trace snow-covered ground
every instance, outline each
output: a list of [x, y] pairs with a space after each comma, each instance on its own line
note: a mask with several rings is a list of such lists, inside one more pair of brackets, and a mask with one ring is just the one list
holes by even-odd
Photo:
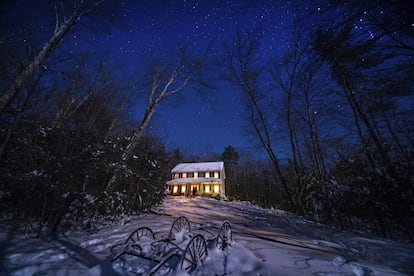
[[[167, 197], [164, 203], [150, 213], [113, 222], [102, 223], [95, 232], [70, 232], [45, 239], [37, 239], [21, 233], [21, 228], [17, 228], [9, 223], [2, 223], [0, 227], [0, 275], [146, 275], [149, 270], [148, 264], [135, 257], [131, 260], [110, 262], [110, 247], [124, 241], [132, 231], [142, 226], [150, 227], [155, 233], [156, 240], [166, 238], [174, 219], [184, 215], [189, 219], [192, 229], [203, 228], [210, 231], [205, 233], [206, 239], [213, 239], [225, 219], [231, 222], [233, 231], [233, 242], [231, 247], [224, 252], [214, 248], [209, 248], [207, 257], [202, 265], [192, 274], [197, 275], [414, 275], [414, 245], [338, 231], [281, 211], [263, 209], [245, 202], [226, 202], [203, 198]], [[187, 275], [177, 268], [177, 275]]]

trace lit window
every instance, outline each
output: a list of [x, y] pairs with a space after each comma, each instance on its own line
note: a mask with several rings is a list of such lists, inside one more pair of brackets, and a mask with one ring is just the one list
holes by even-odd
[[175, 173], [175, 178], [174, 176], [175, 179], [179, 178], [179, 174], [177, 173]]
[[198, 178], [198, 172], [194, 172], [194, 178]]
[[210, 177], [210, 172], [205, 172], [205, 177], [208, 178]]
[[181, 192], [184, 193], [185, 193], [186, 189], [186, 186], [184, 185], [182, 186], [181, 187]]
[[205, 188], [205, 193], [210, 193], [210, 185], [206, 185]]
[[220, 172], [216, 171], [214, 173], [214, 178], [219, 178], [219, 173]]
[[219, 190], [219, 185], [214, 185], [214, 193], [217, 193], [218, 195], [220, 188]]
[[182, 179], [183, 178], [187, 178], [187, 173], [183, 173]]
[[178, 186], [173, 186], [173, 194], [176, 194], [178, 191]]

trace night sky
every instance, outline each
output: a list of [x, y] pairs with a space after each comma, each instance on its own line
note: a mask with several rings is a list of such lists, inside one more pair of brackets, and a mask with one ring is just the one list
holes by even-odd
[[[209, 56], [218, 59], [223, 57], [223, 44], [233, 37], [237, 31], [259, 26], [263, 33], [261, 53], [264, 62], [270, 57], [281, 56], [286, 46], [286, 36], [291, 22], [297, 15], [298, 6], [303, 12], [314, 11], [322, 11], [319, 5], [305, 5], [288, 1], [255, 1], [183, 0], [167, 1], [157, 0], [155, 1], [112, 1], [112, 9], [105, 16], [83, 20], [82, 24], [89, 27], [76, 28], [65, 41], [65, 45], [73, 46], [73, 51], [94, 51], [97, 57], [105, 53], [110, 64], [121, 65], [119, 69], [128, 86], [137, 82], [146, 62], [151, 56], [160, 55], [167, 58], [174, 53], [177, 47], [187, 42], [195, 49], [202, 49], [215, 40]], [[241, 150], [254, 148], [251, 135], [249, 135], [243, 116], [244, 109], [240, 99], [241, 95], [238, 89], [215, 76], [211, 77], [216, 89], [196, 92], [185, 90], [182, 98], [163, 103], [158, 110], [152, 122], [151, 130], [161, 137], [171, 147], [181, 147], [199, 154], [208, 151], [222, 153], [225, 146], [231, 145]], [[143, 103], [136, 100], [130, 106], [131, 115], [140, 121], [144, 108]], [[45, 21], [40, 20], [36, 23], [40, 29], [44, 29]], [[46, 1], [49, 9], [52, 9], [50, 1]], [[16, 10], [22, 9], [21, 4]], [[46, 38], [48, 33], [44, 32]]]
[[[285, 44], [284, 37], [291, 19], [293, 6], [289, 6], [287, 1], [192, 1], [188, 0], [176, 1], [159, 1], [130, 1], [120, 3], [113, 15], [116, 20], [122, 17], [122, 24], [113, 24], [111, 28], [94, 32], [94, 36], [78, 34], [71, 35], [71, 42], [77, 47], [95, 47], [109, 52], [109, 58], [115, 63], [125, 63], [127, 74], [133, 79], [140, 73], [137, 73], [148, 58], [155, 54], [169, 55], [174, 54], [177, 46], [187, 42], [195, 49], [202, 49], [213, 40], [215, 41], [210, 55], [219, 59], [223, 54], [223, 43], [232, 38], [238, 30], [259, 26], [264, 30], [262, 53], [264, 59], [270, 55], [276, 56], [283, 51]], [[174, 103], [166, 103], [160, 106], [152, 123], [152, 128], [169, 146], [185, 148], [199, 154], [211, 151], [222, 153], [225, 146], [231, 145], [241, 150], [254, 148], [251, 137], [246, 130], [246, 123], [243, 119], [243, 106], [240, 101], [240, 91], [226, 82], [214, 77], [216, 89], [198, 92], [184, 91], [185, 97]], [[131, 106], [131, 113], [140, 120], [143, 109], [138, 103]]]

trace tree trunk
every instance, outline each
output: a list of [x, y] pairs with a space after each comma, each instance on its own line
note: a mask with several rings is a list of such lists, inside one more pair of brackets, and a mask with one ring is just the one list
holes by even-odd
[[401, 153], [405, 155], [407, 151], [405, 149], [397, 135], [393, 128], [389, 119], [385, 111], [381, 109], [381, 113], [383, 117], [387, 128], [391, 136], [394, 140]]
[[299, 172], [299, 168], [297, 159], [297, 155], [295, 141], [295, 130], [292, 123], [291, 114], [292, 91], [288, 91], [288, 99], [287, 108], [286, 113], [287, 111], [287, 122], [289, 133], [289, 139], [291, 147], [293, 160], [294, 168], [296, 174], [300, 173]]
[[[146, 109], [142, 120], [139, 126], [133, 135], [128, 145], [122, 155], [120, 162], [121, 167], [126, 164], [133, 154], [133, 152], [144, 135], [144, 133], [160, 103], [168, 97], [178, 93], [185, 88], [188, 83], [194, 76], [194, 72], [185, 71], [185, 69], [189, 69], [190, 64], [183, 63], [183, 54], [181, 51], [178, 64], [167, 74], [165, 74], [165, 69], [157, 65], [152, 73], [152, 82], [150, 91], [148, 96]], [[111, 191], [118, 177], [119, 172], [116, 168], [113, 174], [105, 189], [107, 191]]]
[[[154, 105], [150, 108], [149, 108], [144, 116], [144, 118], [137, 130], [131, 138], [131, 139], [128, 145], [122, 155], [122, 158], [120, 162], [120, 167], [121, 167], [126, 164], [133, 154], [133, 150], [135, 149], [141, 139], [144, 135], [145, 130], [155, 112], [157, 105]], [[118, 172], [117, 168], [114, 172], [105, 189], [105, 190], [110, 192], [118, 178]]]
[[[281, 182], [292, 208], [296, 208], [296, 205], [289, 190], [286, 180], [281, 170], [276, 154], [275, 154], [271, 145], [270, 134], [268, 130], [266, 121], [262, 112], [258, 105], [257, 101], [250, 90], [249, 95], [251, 100], [254, 107], [254, 111], [252, 111], [252, 122], [256, 132], [260, 140], [262, 145], [265, 149], [268, 154], [272, 164], [277, 174], [277, 175]], [[258, 123], [254, 120], [254, 116], [253, 112], [257, 112], [259, 119], [261, 125], [262, 125], [264, 133], [264, 137], [257, 124]]]
[[11, 83], [8, 88], [5, 92], [0, 98], [0, 113], [4, 112], [5, 108], [9, 106], [27, 79], [32, 76], [41, 63], [43, 63], [46, 58], [63, 40], [66, 36], [71, 30], [80, 20], [87, 12], [79, 13], [79, 12], [83, 5], [83, 1], [77, 8], [72, 11], [71, 15], [60, 24], [56, 21], [57, 27], [52, 36], [45, 44], [38, 54], [32, 59], [32, 61], [19, 72], [16, 77]]

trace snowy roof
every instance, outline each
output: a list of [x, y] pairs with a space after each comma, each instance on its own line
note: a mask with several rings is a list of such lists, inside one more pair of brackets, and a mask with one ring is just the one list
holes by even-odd
[[189, 172], [196, 172], [217, 171], [222, 171], [224, 167], [224, 163], [220, 161], [221, 162], [210, 162], [190, 163], [181, 163], [174, 167], [171, 171], [172, 173]]

